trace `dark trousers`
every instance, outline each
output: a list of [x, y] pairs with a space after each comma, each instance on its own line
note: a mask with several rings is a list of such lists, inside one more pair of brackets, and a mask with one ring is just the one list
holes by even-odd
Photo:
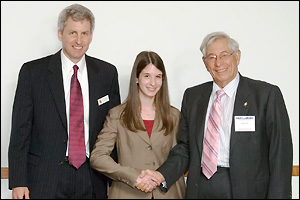
[[95, 196], [93, 190], [91, 178], [90, 173], [90, 168], [88, 160], [77, 169], [72, 165], [69, 162], [67, 158], [62, 166], [62, 172], [60, 178], [55, 196], [55, 198], [60, 199], [90, 199], [95, 198]]
[[230, 178], [230, 173], [229, 168], [226, 168], [218, 167], [217, 172], [209, 179], [208, 180], [202, 172], [201, 171], [200, 180], [200, 184], [198, 194], [198, 198], [203, 199], [232, 199], [232, 190]]

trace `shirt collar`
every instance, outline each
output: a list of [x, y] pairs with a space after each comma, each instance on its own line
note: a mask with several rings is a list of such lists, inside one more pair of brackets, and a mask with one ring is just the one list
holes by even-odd
[[86, 65], [85, 64], [86, 62], [85, 57], [84, 55], [78, 63], [73, 63], [64, 53], [62, 49], [61, 51], [61, 56], [62, 68], [65, 72], [69, 73], [73, 73], [73, 66], [76, 65], [77, 65], [79, 69], [78, 70], [79, 73], [82, 73]]
[[232, 97], [234, 94], [237, 88], [240, 78], [240, 77], [239, 73], [237, 73], [236, 77], [223, 88], [223, 89], [218, 86], [214, 81], [213, 84], [212, 94], [215, 94], [217, 90], [221, 90], [222, 89], [225, 93], [227, 96]]

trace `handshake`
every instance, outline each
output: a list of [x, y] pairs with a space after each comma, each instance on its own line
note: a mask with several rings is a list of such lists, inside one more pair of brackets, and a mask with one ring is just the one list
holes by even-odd
[[136, 187], [140, 190], [144, 192], [151, 192], [165, 180], [165, 179], [160, 172], [157, 171], [153, 171], [148, 169], [146, 170], [142, 170], [136, 181], [135, 187]]

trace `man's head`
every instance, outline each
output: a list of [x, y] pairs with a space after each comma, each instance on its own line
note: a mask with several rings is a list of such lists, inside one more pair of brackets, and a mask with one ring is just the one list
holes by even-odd
[[93, 13], [87, 8], [78, 4], [74, 4], [67, 7], [60, 13], [58, 20], [58, 35], [59, 39], [62, 43], [63, 52], [71, 61], [75, 63], [79, 62], [82, 57], [87, 51], [92, 40], [92, 37], [95, 24], [95, 19]]
[[239, 49], [239, 44], [235, 40], [231, 38], [226, 34], [222, 32], [214, 32], [209, 34], [204, 38], [202, 43], [200, 49], [203, 55], [202, 59], [207, 69], [216, 83], [219, 87], [224, 88], [229, 82], [233, 80], [238, 72], [238, 67], [240, 60], [241, 53]]

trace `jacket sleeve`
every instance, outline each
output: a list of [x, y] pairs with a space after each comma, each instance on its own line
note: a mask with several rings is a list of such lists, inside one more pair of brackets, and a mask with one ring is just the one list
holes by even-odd
[[187, 119], [187, 96], [186, 92], [185, 92], [182, 103], [181, 115], [180, 117], [178, 130], [177, 137], [177, 143], [171, 150], [167, 159], [157, 170], [158, 171], [164, 176], [166, 183], [167, 188], [166, 188], [165, 192], [185, 173], [188, 168], [189, 164], [189, 135]]
[[25, 64], [21, 68], [19, 75], [17, 87], [13, 106], [11, 131], [9, 147], [8, 151], [9, 179], [9, 189], [16, 187], [27, 187], [27, 180], [26, 176], [27, 172], [27, 158], [29, 147], [29, 143], [31, 135], [32, 128], [33, 112], [33, 104], [31, 92], [31, 84], [29, 71]]
[[283, 97], [281, 92], [279, 88], [275, 85], [270, 92], [269, 101], [267, 105], [266, 112], [267, 135], [269, 139], [269, 158], [270, 178], [268, 196], [269, 199], [282, 198], [292, 198], [291, 188], [291, 184], [293, 161], [293, 148], [292, 141], [289, 118]]
[[110, 156], [115, 146], [117, 138], [118, 131], [117, 125], [119, 121], [116, 116], [112, 114], [113, 110], [110, 111], [106, 118], [103, 128], [99, 134], [93, 149], [91, 153], [90, 162], [91, 167], [98, 171], [102, 173], [113, 180], [121, 181], [129, 185], [134, 188], [135, 186], [136, 180], [140, 172], [133, 167], [129, 166], [122, 166], [118, 163], [116, 163], [114, 159]]

